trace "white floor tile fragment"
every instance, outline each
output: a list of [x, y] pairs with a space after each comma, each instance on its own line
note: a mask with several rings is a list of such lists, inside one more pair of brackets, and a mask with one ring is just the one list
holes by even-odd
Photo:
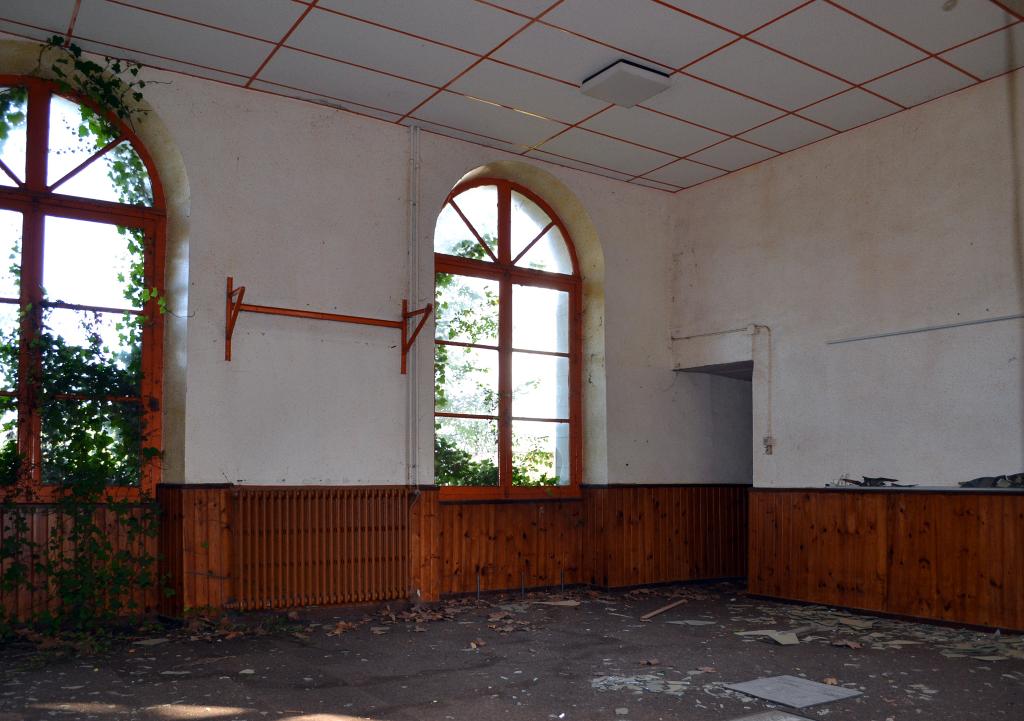
[[843, 687], [823, 684], [792, 676], [783, 675], [734, 684], [725, 684], [726, 687], [739, 692], [796, 708], [802, 708], [835, 701], [861, 695], [860, 691]]

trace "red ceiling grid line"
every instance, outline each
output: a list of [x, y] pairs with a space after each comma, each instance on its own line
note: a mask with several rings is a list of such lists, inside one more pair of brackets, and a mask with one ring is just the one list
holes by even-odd
[[[249, 77], [232, 71], [174, 58], [149, 51], [143, 51], [119, 45], [106, 41], [98, 41], [82, 36], [77, 36], [78, 40], [85, 42], [92, 42], [130, 53], [137, 52], [144, 52], [149, 56], [170, 62], [177, 63], [236, 77], [242, 80]], [[183, 75], [206, 81], [218, 82], [233, 87], [242, 87], [239, 85], [234, 85], [207, 76], [195, 75], [178, 70], [164, 70], [164, 71]], [[0, 17], [0, 20], [47, 33], [59, 33], [56, 29], [37, 26]], [[40, 42], [37, 37], [30, 35], [18, 35], [14, 33], [9, 33], [31, 41]], [[155, 66], [151, 66], [157, 69], [162, 69]]]
[[[584, 118], [566, 127], [554, 134], [524, 151], [523, 154], [532, 150], [540, 150], [543, 145], [558, 137], [568, 131], [579, 127], [582, 123], [586, 122], [613, 107], [613, 104], [609, 104]], [[603, 168], [606, 170], [613, 170], [609, 168]], [[616, 140], [622, 140], [617, 137]], [[543, 151], [547, 153], [552, 151]], [[594, 167], [603, 167], [596, 165]], [[628, 175], [626, 172], [622, 174]]]
[[342, 11], [326, 7], [319, 7], [318, 10], [345, 18], [360, 23], [376, 27], [393, 32], [424, 42], [440, 46], [463, 53], [471, 55], [478, 58], [483, 57], [478, 53], [468, 49], [447, 43], [441, 40], [433, 39], [375, 21], [346, 13]]
[[67, 47], [70, 45], [78, 15], [81, 7], [81, 0], [76, 0], [72, 10], [71, 17], [66, 31], [64, 36], [65, 38], [64, 46]]
[[[135, 4], [127, 0], [104, 0], [108, 3], [121, 6], [135, 10], [198, 26], [267, 44], [273, 46], [274, 42], [266, 38], [253, 35], [221, 26], [215, 25], [192, 18], [183, 17], [169, 12]], [[299, 3], [305, 8], [306, 3]]]
[[666, 3], [661, 0], [653, 0], [658, 3], [686, 15], [702, 21], [736, 36], [732, 41], [716, 49], [711, 51], [692, 61], [676, 69], [676, 72], [680, 72], [693, 65], [743, 39], [749, 39], [749, 36], [769, 26], [815, 2], [815, 0], [808, 0], [773, 18], [745, 33], [741, 34], [677, 7]]
[[[976, 82], [980, 82], [981, 79], [964, 69], [941, 57], [936, 53], [931, 52], [893, 31], [891, 31], [832, 0], [822, 0], [827, 4], [863, 22], [888, 35], [903, 42], [926, 55], [925, 60], [933, 58], [945, 64], [954, 69], [964, 73], [971, 77]], [[1001, 28], [997, 28], [994, 32], [1004, 29], [1011, 26], [1016, 23], [1012, 22]], [[952, 48], [947, 48], [941, 52], [947, 52]], [[973, 41], [978, 38], [972, 38]]]
[[1019, 20], [1024, 21], [1024, 14], [1014, 9], [1009, 5], [999, 0], [991, 0], [992, 3]]
[[[351, 105], [357, 106], [388, 115], [399, 116], [395, 111], [330, 95], [325, 93], [312, 91], [279, 82], [259, 79], [259, 82], [304, 94], [323, 98], [326, 102], [319, 105], [344, 110], [348, 109], [329, 104], [328, 103]], [[282, 93], [276, 93], [263, 88], [262, 92], [280, 97], [283, 96], [292, 99], [304, 100], [304, 98]], [[380, 120], [379, 116], [365, 115], [373, 118]], [[250, 87], [249, 90], [261, 90], [260, 88]], [[306, 100], [314, 104], [319, 104], [314, 101]], [[497, 137], [492, 139], [498, 141]]]
[[[269, 94], [287, 94], [251, 87], [257, 80], [270, 86], [303, 93], [315, 99], [320, 98], [342, 104], [346, 110], [355, 114], [364, 114], [352, 108], [361, 108], [388, 116], [398, 117], [397, 124], [407, 120], [432, 100], [445, 91], [461, 97], [474, 98], [471, 94], [449, 89], [451, 85], [478, 66], [485, 58], [505, 67], [569, 87], [577, 87], [576, 83], [535, 70], [521, 67], [511, 62], [490, 57], [514, 38], [536, 23], [626, 55], [642, 58], [638, 53], [621, 48], [558, 25], [543, 18], [565, 1], [559, 0], [550, 4], [535, 17], [500, 6], [487, 0], [474, 0], [478, 3], [528, 21], [506, 37], [484, 55], [439, 40], [435, 40], [377, 22], [327, 8], [317, 7], [317, 1], [293, 0], [295, 4], [303, 8], [303, 12], [279, 41], [275, 44], [267, 39], [210, 24], [133, 4], [132, 0], [106, 0], [109, 4], [121, 6], [226, 33], [273, 46], [272, 50], [252, 75], [248, 76], [202, 63], [170, 57], [154, 52], [131, 49], [106, 40], [96, 42], [104, 46], [130, 52], [144, 52], [153, 58], [218, 73], [245, 80], [244, 87]], [[527, 112], [500, 100], [482, 97], [483, 102], [543, 119], [565, 127], [541, 141], [529, 146], [522, 155], [536, 149], [554, 157], [564, 157], [565, 160], [613, 173], [619, 176], [628, 176], [630, 180], [652, 180], [645, 177], [681, 158], [723, 172], [731, 172], [689, 157], [730, 140], [736, 140], [775, 153], [784, 152], [738, 136], [791, 116], [834, 133], [840, 132], [836, 127], [800, 114], [814, 106], [848, 92], [855, 88], [893, 105], [886, 107], [907, 108], [902, 104], [864, 86], [883, 78], [932, 59], [937, 60], [961, 74], [973, 84], [981, 81], [978, 75], [940, 56], [941, 55], [994, 34], [1006, 31], [1018, 25], [1018, 21], [986, 31], [973, 38], [968, 38], [942, 50], [929, 52], [899, 34], [884, 27], [877, 22], [864, 18], [840, 4], [840, 0], [821, 0], [822, 4], [835, 8], [876, 30], [896, 39], [924, 55], [924, 57], [861, 82], [852, 82], [840, 76], [749, 36], [812, 4], [816, 0], [808, 0], [745, 33], [739, 33], [693, 13], [671, 5], [661, 0], [650, 0], [655, 4], [671, 9], [717, 29], [725, 31], [736, 37], [717, 48], [674, 70], [657, 61], [644, 59], [654, 67], [662, 67], [700, 83], [705, 84], [778, 112], [780, 115], [740, 131], [728, 132], [663, 111], [641, 105], [646, 111], [695, 127], [720, 134], [724, 138], [683, 156], [632, 140], [617, 137], [612, 133], [581, 127], [582, 124], [613, 107], [609, 105], [573, 123], [553, 116], [560, 114], [552, 111]], [[302, 22], [308, 18], [314, 9], [341, 16], [349, 21], [361, 23], [413, 38], [419, 41], [463, 53], [477, 60], [439, 87], [435, 84], [411, 79], [401, 75], [288, 45], [288, 40]], [[743, 39], [758, 47], [818, 72], [843, 84], [844, 88], [798, 108], [789, 110], [718, 82], [694, 75], [685, 69], [724, 50]], [[434, 90], [429, 96], [403, 115], [402, 109], [380, 108], [374, 105], [345, 99], [331, 94], [273, 81], [263, 80], [259, 77], [275, 54], [282, 47], [322, 59], [344, 64], [366, 72], [394, 78]], [[544, 145], [576, 127], [592, 135], [608, 138], [630, 146], [660, 153], [675, 159], [645, 173], [634, 175], [589, 161], [585, 161], [544, 150]], [[425, 120], [424, 121], [455, 132], [510, 146], [521, 145], [453, 125]], [[76, 0], [66, 34], [69, 38], [73, 34], [81, 2]], [[16, 26], [50, 33], [55, 30], [16, 20], [9, 20]], [[1023, 16], [997, 0], [990, 0], [992, 5], [1019, 19]], [[228, 85], [234, 84], [221, 79], [194, 76]], [[872, 119], [858, 125], [845, 128], [844, 132], [876, 121]], [[177, 69], [171, 71], [186, 75], [192, 75], [186, 71]], [[674, 185], [661, 181], [653, 181], [665, 186]], [[956, 92], [957, 88], [937, 97]], [[800, 147], [819, 142], [815, 140]], [[40, 39], [25, 34], [30, 39]]]
[[[406, 77], [398, 74], [346, 60], [341, 59], [315, 51], [297, 48], [286, 44], [284, 48], [306, 55], [364, 70], [372, 73], [386, 76], [438, 90], [442, 89], [438, 86], [427, 82]], [[262, 82], [274, 82], [262, 78], [254, 77], [254, 80], [258, 80]], [[392, 110], [391, 113], [397, 115], [402, 113]]]
[[295, 21], [270, 52], [252, 75], [246, 82], [244, 87], [249, 89], [254, 81], [297, 28], [316, 7], [319, 0], [313, 0]]
[[632, 56], [645, 62], [667, 74], [672, 72], [673, 68], [662, 63], [649, 58], [637, 52], [624, 49], [609, 43], [547, 21], [541, 20], [539, 15], [536, 22], [550, 28], [582, 39], [592, 43], [600, 45], [617, 52]]
[[402, 116], [397, 122], [401, 123], [449, 87], [455, 82], [480, 64], [494, 53], [535, 23], [540, 22], [540, 18], [560, 5], [565, 0], [557, 0], [536, 17], [529, 20], [486, 53], [453, 77], [439, 89]]

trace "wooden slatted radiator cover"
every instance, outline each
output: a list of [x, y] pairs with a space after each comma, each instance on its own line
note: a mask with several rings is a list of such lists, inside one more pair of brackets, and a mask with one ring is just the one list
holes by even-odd
[[270, 488], [241, 486], [232, 489], [235, 593], [235, 607], [243, 610], [382, 601], [408, 597], [409, 489], [402, 486], [374, 487]]

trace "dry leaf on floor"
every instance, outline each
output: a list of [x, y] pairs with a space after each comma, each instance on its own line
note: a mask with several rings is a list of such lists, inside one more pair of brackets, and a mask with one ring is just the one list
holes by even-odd
[[651, 658], [653, 659], [648, 659], [641, 662], [641, 665], [646, 666], [656, 666], [660, 665], [660, 660], [656, 658]]
[[334, 627], [327, 631], [327, 636], [338, 636], [348, 631], [353, 630], [356, 628], [355, 624], [345, 621], [339, 621]]

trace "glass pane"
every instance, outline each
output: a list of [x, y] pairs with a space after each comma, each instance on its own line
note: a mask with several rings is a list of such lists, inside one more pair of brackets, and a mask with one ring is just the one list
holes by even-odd
[[[47, 183], [51, 186], [119, 136], [118, 129], [90, 109], [58, 96], [51, 97]], [[153, 205], [152, 189], [146, 168], [130, 143], [123, 142], [57, 188], [54, 192], [95, 199], [139, 205]]]
[[48, 308], [44, 310], [42, 342], [43, 387], [45, 394], [66, 393], [82, 394], [95, 397], [130, 397], [140, 395], [141, 365], [141, 317], [110, 313], [100, 313]]
[[513, 348], [565, 353], [569, 351], [568, 316], [569, 294], [565, 291], [529, 286], [513, 285], [512, 300]]
[[17, 404], [14, 398], [0, 396], [0, 486], [13, 484], [17, 479], [17, 472], [20, 459], [17, 446]]
[[530, 249], [516, 265], [522, 267], [559, 273], [569, 274], [573, 272], [571, 257], [564, 239], [557, 227], [553, 227]]
[[513, 486], [541, 486], [568, 485], [570, 481], [569, 424], [526, 421], [513, 421]]
[[541, 418], [567, 418], [569, 405], [568, 398], [568, 358], [564, 357], [521, 353], [512, 353], [512, 415], [516, 417]]
[[435, 411], [485, 415], [496, 415], [498, 411], [498, 351], [436, 344], [435, 349]]
[[129, 142], [125, 141], [109, 151], [103, 156], [57, 188], [57, 193], [102, 200], [106, 200], [134, 205], [151, 206], [153, 202], [152, 188], [149, 177], [142, 160]]
[[[447, 204], [440, 214], [435, 228], [434, 245], [435, 252], [445, 254], [485, 261], [492, 261], [491, 257], [476, 239], [465, 223], [451, 205]], [[496, 242], [482, 235], [484, 241], [488, 242], [492, 253], [497, 256]]]
[[21, 248], [23, 225], [23, 217], [21, 213], [8, 210], [0, 210], [0, 297], [16, 299], [20, 297], [20, 282]]
[[435, 419], [435, 483], [440, 486], [498, 486], [498, 474], [497, 421], [440, 417]]
[[550, 217], [535, 203], [525, 196], [513, 190], [511, 196], [511, 258], [515, 259], [540, 233], [551, 221]]
[[45, 483], [80, 484], [99, 490], [106, 486], [134, 486], [139, 484], [142, 435], [142, 412], [137, 403], [119, 403], [95, 400], [85, 401], [66, 401], [50, 399], [41, 406], [42, 424], [41, 446], [42, 450], [42, 478]]
[[468, 190], [461, 193], [453, 199], [475, 230], [484, 240], [495, 254], [498, 255], [498, 191], [496, 186], [480, 186]]
[[107, 224], [47, 216], [45, 223], [44, 265], [43, 284], [49, 300], [85, 305], [120, 308], [142, 308], [140, 289], [143, 278], [143, 248], [141, 232]]
[[[22, 87], [0, 87], [0, 159], [21, 181], [25, 180], [27, 111], [27, 90]], [[18, 185], [0, 168], [0, 185], [12, 187]]]
[[498, 345], [499, 282], [468, 276], [438, 273], [435, 277], [436, 308], [435, 313], [435, 335], [436, 339], [487, 345]]
[[18, 305], [4, 303], [0, 305], [0, 390], [14, 391], [17, 386], [17, 379], [19, 339], [20, 334], [19, 327], [20, 310]]

